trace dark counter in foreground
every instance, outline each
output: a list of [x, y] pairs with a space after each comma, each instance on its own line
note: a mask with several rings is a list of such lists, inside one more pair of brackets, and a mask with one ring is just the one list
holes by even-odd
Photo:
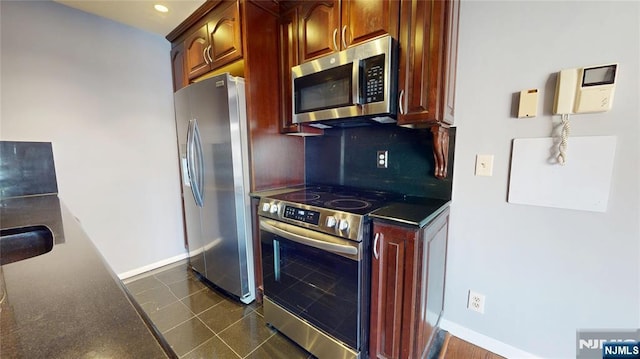
[[370, 217], [377, 219], [390, 221], [412, 226], [421, 227], [425, 226], [434, 219], [441, 213], [449, 207], [450, 201], [441, 199], [431, 198], [419, 198], [408, 198], [403, 202], [394, 202], [371, 213]]
[[53, 231], [55, 244], [50, 252], [35, 257], [0, 266], [0, 330], [2, 337], [0, 349], [3, 358], [158, 358], [176, 357], [172, 350], [163, 347], [147, 325], [128, 296], [122, 284], [105, 262], [77, 221], [55, 195], [5, 199], [0, 202], [0, 224], [3, 229], [33, 225], [45, 225]]

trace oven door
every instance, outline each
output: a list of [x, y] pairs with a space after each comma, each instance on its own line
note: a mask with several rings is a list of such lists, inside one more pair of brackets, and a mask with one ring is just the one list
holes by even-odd
[[260, 218], [260, 231], [263, 266], [264, 293], [266, 297], [289, 312], [350, 347], [360, 351], [363, 337], [362, 321], [366, 316], [366, 299], [364, 291], [368, 288], [363, 277], [362, 243], [347, 240], [281, 222]]

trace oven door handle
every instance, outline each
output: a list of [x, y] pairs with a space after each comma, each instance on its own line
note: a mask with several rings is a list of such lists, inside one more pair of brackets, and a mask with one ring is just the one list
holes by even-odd
[[[298, 243], [333, 253], [348, 258], [356, 260], [360, 260], [359, 251], [356, 243], [352, 244], [339, 238], [329, 235], [298, 227], [287, 224], [266, 219], [260, 219], [260, 229]], [[342, 242], [343, 244], [335, 242]]]

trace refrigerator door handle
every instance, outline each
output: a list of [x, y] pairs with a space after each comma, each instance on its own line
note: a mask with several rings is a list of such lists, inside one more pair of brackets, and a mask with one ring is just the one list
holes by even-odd
[[187, 134], [187, 169], [191, 186], [191, 190], [194, 197], [195, 202], [198, 207], [203, 207], [203, 199], [201, 195], [201, 183], [203, 182], [200, 177], [200, 170], [202, 166], [202, 157], [197, 154], [196, 155], [197, 147], [200, 143], [199, 132], [197, 128], [197, 124], [195, 119], [191, 119], [189, 123]]
[[196, 160], [197, 166], [196, 165], [197, 173], [197, 189], [199, 200], [199, 206], [202, 207], [204, 206], [204, 189], [205, 177], [204, 158], [200, 133], [199, 128], [197, 123], [197, 119], [193, 119], [194, 124], [193, 129], [195, 148], [197, 156]]

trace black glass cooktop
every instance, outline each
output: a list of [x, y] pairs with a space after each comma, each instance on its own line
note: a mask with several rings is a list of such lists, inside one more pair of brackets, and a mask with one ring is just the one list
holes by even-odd
[[390, 202], [398, 199], [400, 197], [393, 193], [359, 189], [347, 187], [325, 186], [309, 186], [301, 190], [287, 193], [270, 197], [274, 199], [282, 200], [294, 203], [304, 204], [323, 208], [332, 209], [361, 215], [365, 215], [384, 206]]

